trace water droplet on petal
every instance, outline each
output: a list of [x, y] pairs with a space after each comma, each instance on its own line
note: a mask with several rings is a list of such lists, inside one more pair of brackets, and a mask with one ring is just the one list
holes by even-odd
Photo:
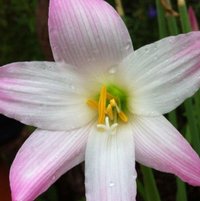
[[125, 49], [125, 50], [129, 50], [131, 48], [132, 44], [131, 42], [130, 42], [126, 44]]
[[115, 183], [111, 181], [109, 183], [109, 187], [114, 187], [115, 185]]
[[153, 111], [151, 111], [150, 114], [152, 116], [154, 116], [156, 113]]
[[73, 91], [75, 88], [75, 86], [71, 84], [70, 87]]
[[174, 37], [170, 37], [169, 41], [170, 43], [174, 43], [175, 39]]
[[115, 74], [117, 71], [117, 67], [118, 66], [115, 65], [111, 66], [108, 72], [111, 74]]

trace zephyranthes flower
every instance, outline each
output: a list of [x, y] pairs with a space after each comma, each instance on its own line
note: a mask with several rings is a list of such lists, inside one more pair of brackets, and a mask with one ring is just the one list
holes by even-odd
[[188, 10], [188, 14], [191, 27], [192, 30], [194, 31], [198, 31], [199, 29], [198, 21], [196, 17], [195, 11], [193, 9], [191, 5]]
[[87, 201], [135, 201], [136, 189], [135, 178], [136, 180], [135, 160], [147, 166], [179, 176], [182, 180], [194, 185], [200, 185], [200, 159], [182, 135], [161, 115], [172, 110], [197, 91], [200, 85], [200, 33], [196, 32], [167, 38], [133, 51], [131, 40], [124, 24], [112, 7], [102, 0], [50, 0], [49, 27], [50, 40], [54, 56], [56, 62], [23, 62], [10, 64], [0, 68], [0, 112], [5, 115], [38, 128], [29, 138], [20, 149], [13, 163], [10, 174], [10, 179], [13, 201], [28, 201], [33, 200], [43, 192], [63, 174], [74, 166], [85, 160], [86, 193]]

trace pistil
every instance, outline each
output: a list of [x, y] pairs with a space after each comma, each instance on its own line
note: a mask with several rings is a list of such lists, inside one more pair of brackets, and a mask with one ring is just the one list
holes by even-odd
[[[125, 123], [128, 122], [128, 118], [126, 114], [121, 110], [121, 105], [120, 98], [123, 98], [119, 96], [115, 96], [118, 94], [112, 94], [112, 90], [111, 92], [108, 92], [107, 87], [104, 85], [103, 85], [100, 91], [99, 97], [98, 101], [91, 99], [87, 100], [87, 105], [93, 109], [96, 109], [98, 112], [98, 122], [97, 127], [105, 130], [112, 129], [112, 130], [117, 127], [118, 123], [117, 123], [119, 119], [123, 122]], [[116, 91], [115, 87], [113, 91], [116, 92]]]

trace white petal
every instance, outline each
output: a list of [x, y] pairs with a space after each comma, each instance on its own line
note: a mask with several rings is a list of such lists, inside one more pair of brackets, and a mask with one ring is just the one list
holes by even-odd
[[174, 174], [181, 178], [183, 181], [187, 182], [192, 185], [200, 185], [200, 158], [195, 152], [187, 141], [183, 137], [162, 115], [158, 117], [136, 117], [133, 124], [133, 128], [136, 150], [136, 160], [144, 165], [152, 167], [158, 170]]
[[139, 49], [126, 58], [122, 64], [126, 75], [124, 75], [129, 82], [130, 89], [134, 95], [130, 99], [131, 106], [130, 107], [133, 113], [149, 115], [150, 114], [159, 114], [166, 113], [174, 109], [186, 99], [194, 94], [200, 88], [200, 32], [190, 32], [192, 33], [169, 37], [152, 44]]
[[79, 127], [89, 122], [93, 116], [93, 112], [86, 104], [86, 98], [87, 96], [84, 87], [84, 82], [80, 75], [79, 76], [74, 72], [68, 70], [67, 65], [65, 69], [62, 65], [57, 66], [54, 62], [24, 62], [20, 63], [13, 63], [0, 68], [0, 113], [18, 120], [26, 124], [32, 125], [43, 129], [60, 130], [66, 130]]
[[107, 2], [100, 0], [50, 0], [49, 19], [49, 32], [51, 45], [55, 60], [58, 61], [64, 61], [75, 66], [79, 66], [79, 69], [87, 67], [89, 65], [94, 68], [97, 66], [91, 64], [101, 63], [110, 65], [117, 63], [134, 50], [133, 49], [130, 36], [124, 23], [113, 7], [110, 6]]
[[135, 181], [136, 179], [135, 162], [134, 160], [135, 152], [131, 127], [128, 125], [117, 127], [117, 131], [113, 136], [113, 133], [97, 131], [95, 127], [91, 133], [90, 133], [87, 145], [86, 152], [85, 176], [86, 178], [86, 193], [87, 201], [134, 201], [136, 194], [136, 185]]
[[91, 124], [85, 127], [80, 129], [67, 132], [62, 131], [60, 132], [38, 130], [33, 133], [23, 145], [19, 151], [12, 165], [10, 175], [10, 180], [12, 195], [13, 200], [35, 200], [35, 198], [45, 191], [63, 174], [70, 169], [84, 160], [85, 151], [88, 135], [91, 125]]

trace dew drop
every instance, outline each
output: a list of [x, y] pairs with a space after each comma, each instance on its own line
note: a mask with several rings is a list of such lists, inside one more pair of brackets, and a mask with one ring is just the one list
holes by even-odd
[[75, 86], [71, 84], [70, 87], [73, 91], [75, 88]]
[[152, 116], [154, 116], [156, 113], [153, 111], [151, 111], [150, 114]]
[[131, 42], [130, 42], [128, 43], [127, 43], [126, 47], [125, 45], [125, 50], [129, 50], [131, 47]]
[[181, 99], [177, 98], [176, 97], [175, 102], [179, 102], [179, 100]]
[[109, 183], [109, 187], [114, 187], [115, 185], [115, 183], [111, 181]]
[[115, 74], [117, 71], [117, 66], [115, 64], [113, 67], [112, 65], [108, 72], [111, 74]]
[[169, 40], [170, 43], [174, 43], [175, 39], [174, 37], [171, 37]]

